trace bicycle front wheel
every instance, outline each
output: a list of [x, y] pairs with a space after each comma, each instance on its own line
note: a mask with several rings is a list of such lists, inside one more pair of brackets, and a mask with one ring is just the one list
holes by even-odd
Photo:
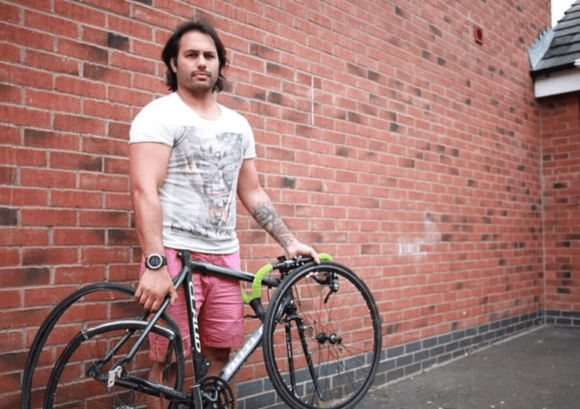
[[364, 396], [372, 384], [380, 358], [381, 346], [381, 326], [380, 317], [372, 295], [362, 280], [347, 267], [331, 262], [325, 262], [318, 265], [310, 264], [292, 272], [282, 283], [271, 300], [264, 321], [263, 348], [265, 363], [271, 381], [280, 396], [290, 407], [307, 409], [320, 408], [348, 409], [354, 407]]
[[[146, 340], [131, 361], [127, 364], [122, 372], [116, 374], [112, 386], [108, 384], [111, 369], [132, 349], [136, 341], [145, 329], [148, 323], [143, 321], [124, 320], [105, 324], [82, 331], [75, 336], [61, 354], [50, 377], [45, 397], [44, 408], [115, 409], [135, 409], [147, 408], [146, 399], [149, 395], [160, 396], [147, 382], [148, 373], [154, 363], [149, 357], [149, 344]], [[184, 375], [184, 356], [181, 338], [168, 329], [158, 326], [153, 326], [151, 332], [152, 336], [165, 338], [169, 344], [165, 363], [168, 368], [173, 360], [175, 382], [171, 386], [178, 391], [182, 391]], [[169, 408], [178, 408], [177, 404], [172, 403]]]

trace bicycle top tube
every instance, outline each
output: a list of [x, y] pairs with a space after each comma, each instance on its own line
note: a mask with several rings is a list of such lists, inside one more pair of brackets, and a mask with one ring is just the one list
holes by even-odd
[[[183, 259], [187, 261], [178, 277], [180, 277], [188, 270], [192, 272], [197, 271], [203, 274], [212, 274], [221, 275], [252, 283], [256, 283], [257, 277], [262, 286], [276, 287], [280, 284], [280, 280], [272, 277], [268, 277], [265, 275], [273, 270], [278, 270], [286, 272], [314, 261], [309, 257], [297, 257], [290, 259], [281, 256], [278, 263], [273, 264], [269, 264], [263, 267], [255, 274], [226, 267], [216, 265], [191, 259], [189, 256], [189, 251], [181, 250], [178, 255]], [[332, 259], [326, 252], [319, 255], [321, 260], [330, 260]]]
[[[212, 264], [195, 260], [189, 259], [187, 263], [184, 263], [184, 267], [178, 277], [185, 273], [188, 270], [192, 272], [196, 271], [202, 274], [214, 274], [234, 278], [241, 281], [253, 282], [255, 278], [255, 275], [251, 273], [234, 269], [227, 267], [219, 266]], [[275, 287], [279, 286], [280, 280], [270, 277], [266, 277], [263, 281], [264, 285]]]

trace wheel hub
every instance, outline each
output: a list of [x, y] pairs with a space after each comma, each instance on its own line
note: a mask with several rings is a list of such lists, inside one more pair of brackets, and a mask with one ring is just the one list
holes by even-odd
[[327, 342], [328, 342], [334, 345], [337, 344], [341, 344], [342, 342], [342, 337], [339, 336], [333, 333], [329, 335], [322, 333], [323, 334], [319, 334], [316, 338], [319, 344], [323, 344]]

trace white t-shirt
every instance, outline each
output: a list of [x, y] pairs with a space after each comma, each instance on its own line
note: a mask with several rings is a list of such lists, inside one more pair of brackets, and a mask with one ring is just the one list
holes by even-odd
[[165, 180], [159, 192], [163, 213], [163, 243], [165, 247], [211, 254], [230, 254], [239, 251], [239, 244], [235, 230], [236, 224], [236, 197], [238, 177], [243, 160], [256, 157], [253, 132], [247, 120], [234, 111], [219, 104], [221, 114], [218, 120], [207, 120], [197, 115], [175, 92], [150, 103], [135, 117], [130, 130], [130, 143], [157, 142], [172, 147]]

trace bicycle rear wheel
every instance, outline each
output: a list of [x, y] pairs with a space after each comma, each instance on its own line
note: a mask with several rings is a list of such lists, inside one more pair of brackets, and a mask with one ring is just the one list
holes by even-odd
[[[158, 394], [147, 385], [147, 377], [153, 363], [149, 358], [149, 343], [145, 341], [134, 357], [126, 366], [122, 374], [116, 376], [114, 385], [107, 387], [109, 372], [131, 349], [148, 324], [143, 321], [124, 320], [105, 324], [79, 332], [67, 346], [60, 356], [49, 379], [45, 399], [44, 408], [115, 409], [137, 409], [146, 408], [146, 396]], [[181, 337], [164, 327], [153, 326], [151, 332], [155, 336], [167, 339], [170, 346], [166, 355], [166, 365], [170, 364], [172, 360], [176, 363], [175, 384], [171, 386], [178, 391], [182, 391], [184, 375], [184, 355]], [[178, 408], [177, 403], [171, 403], [170, 408]]]
[[292, 408], [331, 408], [340, 409], [353, 408], [364, 396], [372, 384], [380, 358], [381, 346], [381, 326], [380, 317], [372, 295], [362, 280], [345, 266], [331, 262], [325, 262], [319, 265], [309, 264], [291, 273], [282, 283], [271, 300], [264, 322], [263, 350], [266, 367], [272, 383], [282, 399]]

